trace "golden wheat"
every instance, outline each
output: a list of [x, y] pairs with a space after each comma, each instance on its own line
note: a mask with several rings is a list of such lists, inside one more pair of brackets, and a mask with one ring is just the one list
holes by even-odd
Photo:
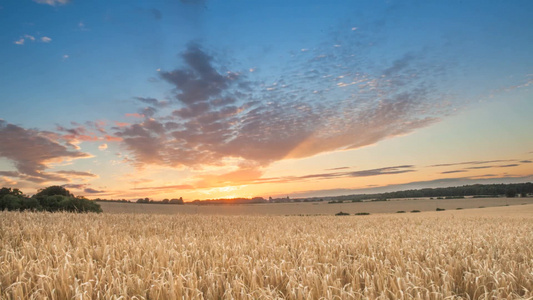
[[92, 214], [0, 212], [0, 297], [8, 299], [184, 299], [278, 299], [452, 299], [457, 298], [476, 299], [503, 298], [512, 299], [533, 297], [533, 217], [502, 218], [498, 217], [475, 217], [455, 215], [420, 214], [334, 217], [330, 216], [301, 217], [265, 216], [152, 215], [144, 214]]

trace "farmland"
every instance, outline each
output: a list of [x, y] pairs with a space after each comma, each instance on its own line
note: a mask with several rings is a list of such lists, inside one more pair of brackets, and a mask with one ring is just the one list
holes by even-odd
[[301, 299], [335, 298], [344, 299], [384, 299], [505, 298], [512, 299], [533, 297], [533, 205], [515, 205], [506, 207], [425, 212], [418, 214], [382, 214], [366, 216], [284, 216], [260, 215], [234, 216], [199, 214], [136, 214], [114, 213], [92, 214], [12, 212], [0, 212], [0, 298], [41, 299], [83, 299], [106, 298], [171, 299], [191, 298], [228, 299], [274, 299], [278, 298]]
[[526, 198], [477, 198], [455, 199], [441, 199], [443, 200], [425, 198], [413, 199], [400, 199], [388, 201], [358, 202], [350, 202], [330, 204], [325, 202], [304, 203], [306, 202], [288, 203], [250, 204], [224, 205], [166, 205], [139, 203], [131, 203], [109, 202], [102, 201], [98, 202], [105, 213], [144, 213], [167, 214], [198, 214], [221, 215], [332, 215], [341, 211], [353, 214], [358, 212], [379, 213], [395, 213], [399, 211], [409, 212], [413, 210], [428, 211], [435, 211], [437, 207], [449, 210], [476, 208], [510, 205], [533, 204], [533, 197]]

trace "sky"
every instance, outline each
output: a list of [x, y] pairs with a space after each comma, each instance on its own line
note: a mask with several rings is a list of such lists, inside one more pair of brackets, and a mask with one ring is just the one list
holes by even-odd
[[49, 185], [62, 185], [78, 196], [113, 199], [163, 198], [206, 199], [244, 197], [310, 197], [482, 183], [533, 182], [533, 57], [533, 31], [533, 1], [230, 1], [193, 0], [149, 1], [0, 0], [0, 186], [18, 188], [29, 195]]

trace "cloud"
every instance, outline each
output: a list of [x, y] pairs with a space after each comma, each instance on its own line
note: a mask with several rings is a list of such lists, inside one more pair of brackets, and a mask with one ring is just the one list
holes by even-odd
[[327, 171], [332, 171], [339, 170], [348, 169], [351, 167], [338, 167], [334, 168], [324, 169]]
[[8, 159], [13, 162], [14, 166], [17, 170], [26, 180], [34, 182], [55, 181], [69, 181], [65, 177], [50, 173], [45, 172], [50, 162], [61, 162], [67, 160], [92, 157], [89, 154], [78, 151], [74, 151], [70, 150], [65, 146], [49, 138], [49, 133], [33, 129], [26, 129], [13, 124], [0, 120], [0, 156]]
[[23, 38], [20, 39], [14, 42], [14, 44], [21, 45], [23, 45], [25, 41]]
[[183, 190], [192, 189], [196, 188], [191, 185], [170, 185], [168, 186], [164, 186], [146, 187], [134, 188], [131, 190]]
[[374, 169], [352, 172], [348, 173], [349, 177], [359, 177], [376, 176], [380, 175], [397, 174], [412, 172], [416, 171], [411, 169], [415, 166], [409, 165], [403, 165], [401, 166], [397, 166], [389, 167]]
[[180, 2], [185, 4], [200, 5], [205, 5], [206, 1], [207, 0], [179, 0]]
[[69, 188], [72, 189], [82, 189], [86, 187], [88, 185], [84, 184], [63, 184], [62, 187], [69, 189]]
[[231, 74], [222, 75], [213, 67], [212, 62], [213, 58], [202, 50], [199, 45], [194, 44], [190, 44], [187, 49], [182, 55], [184, 61], [186, 66], [182, 69], [178, 69], [169, 72], [161, 71], [160, 75], [163, 79], [172, 84], [176, 87], [176, 98], [180, 101], [186, 104], [191, 104], [203, 101], [207, 101], [210, 97], [218, 95], [224, 90], [228, 88], [230, 84], [239, 77]]
[[388, 68], [383, 71], [383, 75], [388, 76], [399, 72], [405, 69], [409, 66], [410, 62], [414, 60], [414, 58], [415, 58], [413, 54], [408, 53], [403, 56], [403, 57], [399, 59], [394, 61], [392, 66]]
[[481, 169], [496, 168], [500, 168], [515, 167], [520, 165], [518, 164], [508, 164], [504, 165], [496, 165], [482, 166], [478, 166], [466, 168], [467, 169]]
[[114, 142], [119, 142], [123, 140], [122, 138], [109, 135], [105, 135], [104, 138], [105, 141]]
[[60, 171], [53, 172], [59, 174], [72, 176], [79, 177], [98, 177], [98, 176], [89, 172], [77, 171], [73, 171], [71, 170], [69, 171], [62, 170]]
[[35, 37], [27, 34], [26, 35], [25, 33], [24, 38], [26, 38], [32, 41], [35, 41]]
[[468, 165], [476, 165], [493, 163], [504, 162], [510, 162], [515, 161], [517, 160], [509, 159], [507, 160], [497, 160], [477, 161], [471, 161], [455, 163], [449, 163], [432, 165], [428, 166], [430, 167], [445, 167], [449, 166]]
[[446, 171], [440, 173], [442, 174], [448, 174], [457, 173], [468, 172], [465, 170], [452, 170], [450, 171]]
[[135, 97], [135, 99], [139, 101], [150, 105], [154, 107], [162, 108], [168, 106], [170, 102], [166, 101], [161, 101], [154, 98], [146, 97]]
[[109, 146], [105, 143], [100, 145], [99, 144], [98, 149], [102, 151], [107, 149], [108, 147]]
[[508, 165], [504, 165], [494, 166], [497, 167], [501, 168], [514, 167], [519, 166], [519, 164], [506, 164]]
[[84, 191], [86, 193], [94, 194], [105, 193], [105, 191], [98, 190], [90, 188], [85, 188]]
[[32, 0], [35, 2], [41, 4], [45, 4], [53, 6], [60, 5], [64, 5], [70, 2], [70, 0]]
[[128, 117], [143, 118], [144, 118], [144, 115], [137, 113], [126, 113], [125, 116]]
[[[134, 165], [140, 167], [149, 163], [176, 167], [183, 166], [198, 168], [208, 165], [224, 165], [223, 161], [229, 158], [241, 160], [257, 166], [266, 166], [275, 161], [291, 158], [303, 158], [327, 152], [355, 149], [377, 143], [382, 140], [407, 134], [437, 122], [449, 112], [447, 106], [441, 102], [442, 94], [435, 93], [433, 68], [423, 61], [424, 56], [413, 52], [401, 56], [375, 75], [365, 72], [366, 66], [351, 55], [358, 48], [348, 42], [332, 50], [331, 43], [327, 48], [298, 53], [293, 64], [268, 83], [251, 77], [261, 73], [250, 73], [247, 68], [242, 71], [233, 71], [230, 66], [220, 64], [220, 60], [197, 44], [191, 44], [180, 55], [183, 65], [171, 71], [159, 71], [159, 76], [173, 86], [172, 98], [168, 104], [151, 97], [137, 97], [136, 100], [149, 105], [153, 110], [143, 110], [141, 114], [128, 114], [142, 119], [127, 126], [115, 128], [115, 135], [123, 139], [121, 145], [131, 152]], [[164, 105], [178, 106], [170, 115], [162, 115], [166, 110], [156, 111], [155, 108]], [[320, 60], [313, 59], [325, 53], [316, 51], [336, 51], [335, 55], [326, 53]]]
[[45, 36], [41, 38], [41, 41], [45, 43], [48, 43], [52, 41], [52, 39], [48, 37]]
[[13, 171], [0, 171], [0, 176], [17, 177], [18, 177], [21, 175], [17, 172]]

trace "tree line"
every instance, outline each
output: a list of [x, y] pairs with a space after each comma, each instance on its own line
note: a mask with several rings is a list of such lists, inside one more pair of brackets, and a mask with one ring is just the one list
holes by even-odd
[[533, 183], [529, 182], [528, 183], [506, 184], [478, 184], [453, 187], [416, 189], [392, 192], [369, 194], [363, 194], [349, 195], [334, 197], [329, 197], [330, 200], [352, 200], [359, 201], [371, 199], [409, 198], [430, 197], [445, 197], [449, 199], [468, 196], [481, 197], [500, 197], [498, 196], [514, 197], [518, 196], [525, 197], [530, 194], [533, 194]]
[[40, 190], [39, 189], [38, 193], [30, 197], [22, 193], [23, 192], [16, 188], [13, 189], [4, 187], [0, 189], [0, 211], [6, 210], [13, 211], [22, 211], [26, 210], [37, 211], [43, 211], [54, 212], [58, 211], [77, 212], [102, 212], [100, 205], [82, 196], [75, 196], [62, 186], [51, 186]]

